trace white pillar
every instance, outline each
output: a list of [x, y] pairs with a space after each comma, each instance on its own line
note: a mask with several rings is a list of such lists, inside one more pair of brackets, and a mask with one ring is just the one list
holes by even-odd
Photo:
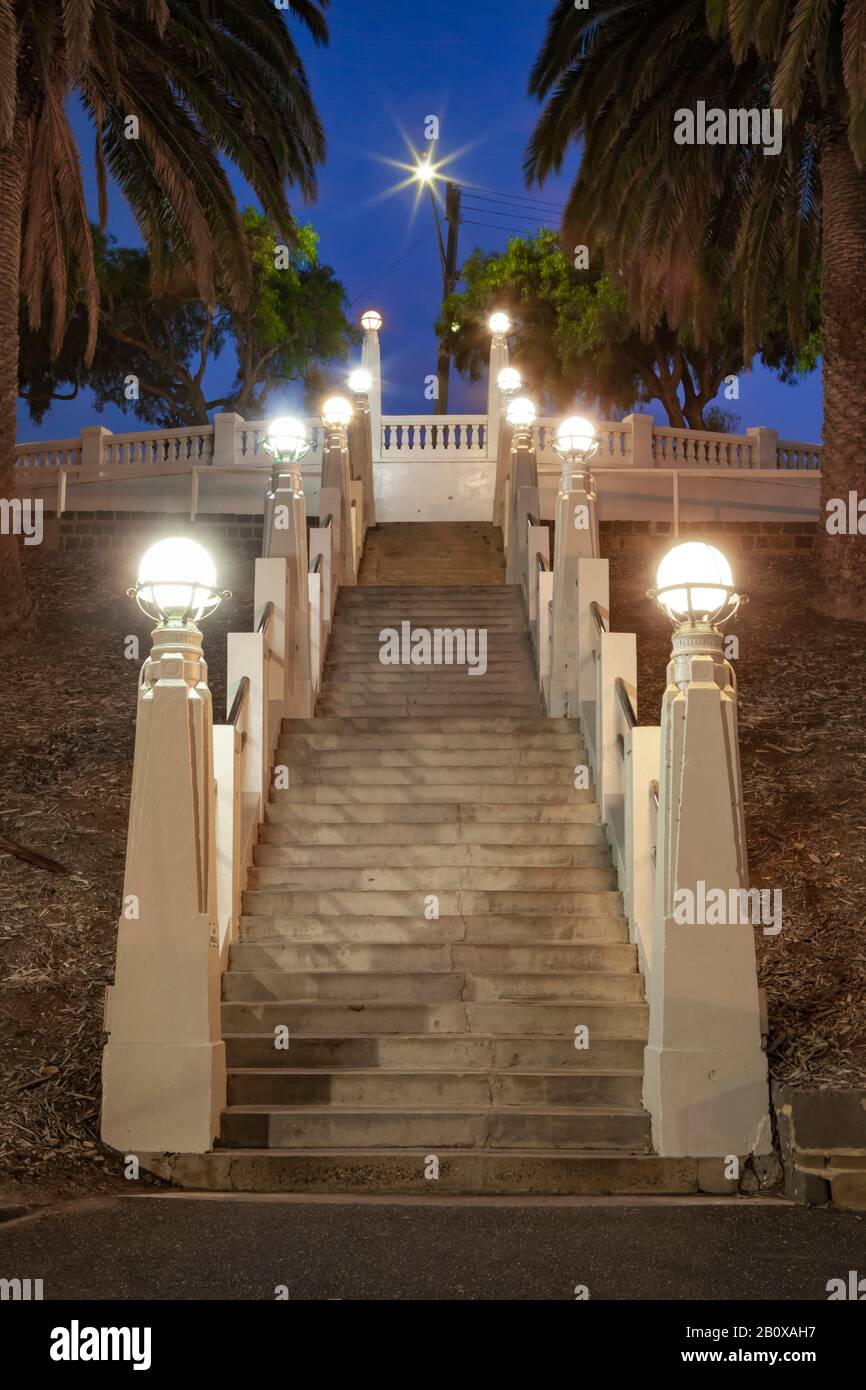
[[725, 1156], [770, 1150], [766, 1059], [762, 1051], [753, 925], [679, 924], [673, 919], [677, 890], [689, 889], [698, 903], [702, 892], [748, 888], [748, 874], [737, 728], [736, 692], [729, 663], [722, 657], [722, 635], [711, 630], [683, 629], [675, 634], [661, 716], [660, 793], [652, 962], [649, 984], [650, 1033], [645, 1055], [644, 1103], [652, 1115], [653, 1145], [664, 1156]]
[[772, 470], [777, 469], [777, 454], [778, 432], [765, 427], [754, 427], [747, 430], [748, 436], [753, 440], [752, 459], [752, 466], [757, 469]]
[[630, 426], [631, 432], [631, 456], [629, 462], [632, 467], [649, 468], [654, 467], [653, 450], [653, 417], [644, 413], [634, 413], [624, 417], [623, 426]]
[[502, 398], [498, 383], [498, 375], [509, 363], [509, 353], [506, 333], [493, 333], [491, 339], [488, 376], [487, 411], [487, 459], [497, 458], [498, 444], [503, 414], [502, 409]]
[[311, 717], [313, 710], [313, 699], [310, 662], [310, 616], [308, 592], [308, 552], [305, 499], [299, 464], [280, 477], [280, 486], [266, 515], [272, 516], [272, 523], [265, 541], [267, 558], [283, 557], [287, 560], [288, 582], [286, 603], [287, 625], [289, 630], [288, 645], [291, 656], [287, 680], [285, 714], [294, 717]]
[[231, 467], [236, 463], [236, 451], [237, 429], [245, 424], [243, 417], [234, 412], [217, 412], [214, 416], [214, 444], [212, 464], [216, 467]]
[[372, 444], [372, 458], [374, 463], [381, 461], [382, 437], [382, 390], [379, 333], [378, 329], [365, 329], [361, 357], [361, 365], [371, 376], [371, 384], [368, 396], [370, 425]]
[[112, 437], [112, 431], [103, 426], [86, 426], [81, 429], [81, 466], [87, 470], [100, 468], [106, 460], [104, 456], [105, 441]]
[[578, 565], [580, 561], [598, 558], [594, 535], [594, 503], [584, 490], [582, 477], [576, 481], [567, 465], [562, 472], [555, 510], [554, 575], [554, 608], [550, 714], [554, 717], [577, 717], [580, 708], [568, 706], [567, 695], [570, 690], [576, 694], [577, 679], [575, 669], [577, 634], [577, 597]]
[[353, 477], [362, 481], [364, 492], [364, 533], [370, 527], [376, 525], [375, 495], [373, 471], [373, 450], [371, 426], [370, 403], [366, 393], [356, 393], [354, 399], [354, 413], [349, 429], [348, 443]]
[[345, 428], [338, 427], [331, 429], [326, 428], [323, 452], [322, 481], [322, 493], [333, 491], [338, 493], [340, 501], [339, 513], [340, 525], [339, 536], [340, 558], [340, 583], [353, 586], [356, 582], [354, 548], [352, 532], [351, 503], [352, 497], [350, 467], [350, 459]]
[[212, 1146], [226, 1098], [225, 1054], [220, 1029], [220, 954], [217, 912], [212, 704], [199, 631], [157, 627], [139, 688], [134, 762], [122, 914], [119, 924], [115, 980], [106, 1014], [109, 1039], [103, 1054], [102, 1139], [120, 1153], [207, 1152]]

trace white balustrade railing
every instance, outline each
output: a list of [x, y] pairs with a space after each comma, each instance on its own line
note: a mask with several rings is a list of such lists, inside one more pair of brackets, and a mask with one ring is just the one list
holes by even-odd
[[778, 441], [776, 448], [776, 467], [781, 470], [801, 470], [820, 471], [823, 459], [823, 446], [814, 444], [790, 441]]
[[730, 435], [688, 429], [654, 426], [652, 434], [653, 446], [653, 457], [658, 467], [708, 467], [752, 468], [757, 466], [757, 452], [754, 439], [747, 436]]
[[382, 420], [381, 461], [418, 457], [441, 460], [456, 458], [487, 458], [487, 416], [442, 415], [423, 416], [385, 416]]
[[215, 431], [213, 426], [200, 426], [189, 428], [141, 433], [135, 432], [124, 434], [103, 433], [99, 462], [100, 466], [141, 467], [187, 464], [191, 467], [211, 464], [213, 457]]

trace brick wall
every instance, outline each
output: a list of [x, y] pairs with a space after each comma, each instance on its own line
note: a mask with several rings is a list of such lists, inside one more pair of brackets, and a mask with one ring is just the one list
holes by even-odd
[[[817, 530], [817, 522], [680, 521], [679, 541], [695, 538], [718, 543], [721, 548], [731, 552], [758, 551], [787, 552], [812, 550]], [[670, 544], [673, 540], [673, 527], [671, 522], [645, 520], [641, 521], [600, 521], [600, 541], [603, 555], [612, 555], [619, 551], [637, 551], [657, 548], [660, 543]]]
[[157, 540], [169, 536], [188, 536], [205, 545], [247, 556], [261, 556], [263, 519], [247, 514], [202, 514], [192, 523], [186, 513], [175, 514], [160, 512], [97, 511], [93, 512], [66, 512], [59, 519], [46, 512], [45, 519], [45, 541], [51, 548], [66, 551], [142, 551]]

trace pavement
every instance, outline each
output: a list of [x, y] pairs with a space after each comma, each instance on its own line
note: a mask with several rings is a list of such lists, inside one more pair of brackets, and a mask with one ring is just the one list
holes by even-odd
[[758, 1198], [618, 1199], [377, 1199], [202, 1195], [183, 1193], [88, 1199], [54, 1207], [0, 1225], [0, 1278], [43, 1279], [44, 1300], [274, 1300], [278, 1286], [292, 1300], [574, 1300], [576, 1286], [584, 1286], [592, 1300], [827, 1300], [827, 1280], [866, 1272], [866, 1215]]

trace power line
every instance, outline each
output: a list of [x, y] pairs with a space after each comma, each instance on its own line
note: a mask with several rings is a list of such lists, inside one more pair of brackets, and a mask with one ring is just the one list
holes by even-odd
[[543, 205], [553, 208], [564, 210], [566, 205], [557, 201], [540, 199], [527, 195], [516, 195], [504, 194], [500, 191], [486, 189], [466, 183], [460, 183], [461, 187], [465, 188], [481, 201], [488, 201], [493, 199], [518, 203], [525, 203]]
[[419, 246], [432, 235], [433, 229], [431, 229], [402, 255], [387, 269], [365, 288], [356, 298], [352, 300], [349, 307], [353, 307], [356, 303], [367, 295], [372, 288], [373, 288], [385, 278], [404, 260]]
[[493, 224], [489, 224], [468, 219], [463, 219], [461, 225], [469, 225], [481, 227], [487, 227], [496, 231], [512, 233], [517, 236], [524, 236], [528, 229], [519, 229]]
[[532, 215], [519, 213], [510, 209], [501, 211], [476, 206], [465, 203], [467, 210], [486, 215], [494, 215], [502, 217], [510, 216], [513, 220], [521, 220], [539, 223], [546, 226], [550, 225], [549, 221], [544, 218]]

